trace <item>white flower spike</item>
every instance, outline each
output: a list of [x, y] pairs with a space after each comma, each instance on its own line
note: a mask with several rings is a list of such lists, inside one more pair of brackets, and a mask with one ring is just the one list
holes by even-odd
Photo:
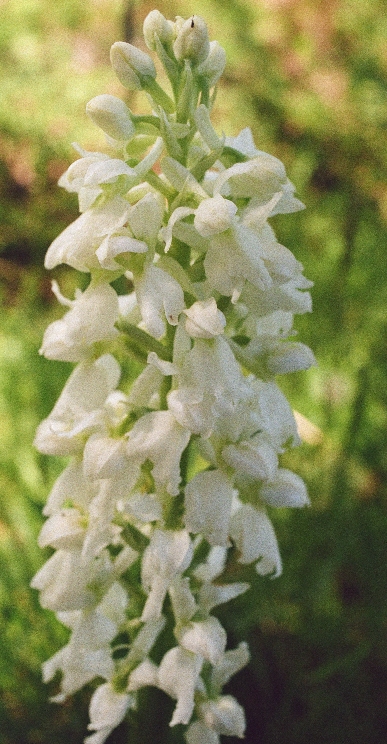
[[61, 674], [61, 687], [52, 700], [60, 702], [93, 680], [99, 680], [91, 699], [88, 744], [102, 744], [130, 711], [135, 716], [141, 687], [157, 686], [177, 702], [169, 725], [182, 725], [187, 744], [219, 744], [222, 736], [244, 737], [245, 717], [240, 704], [222, 688], [250, 659], [246, 643], [227, 651], [227, 632], [212, 612], [219, 605], [232, 601], [250, 588], [246, 581], [225, 583], [225, 577], [252, 563], [260, 576], [278, 576], [283, 568], [270, 510], [308, 505], [307, 489], [301, 478], [282, 466], [281, 455], [299, 440], [294, 414], [274, 378], [315, 364], [312, 350], [293, 338], [294, 315], [311, 311], [310, 284], [293, 254], [278, 242], [269, 221], [273, 215], [291, 213], [302, 208], [280, 160], [257, 149], [248, 127], [233, 138], [217, 134], [211, 121], [212, 90], [225, 66], [225, 52], [215, 40], [210, 42], [205, 21], [196, 15], [170, 21], [154, 9], [143, 22], [146, 47], [158, 56], [170, 82], [173, 98], [159, 86], [152, 56], [130, 44], [116, 41], [111, 50], [112, 67], [126, 89], [146, 91], [153, 113], [135, 116], [122, 99], [105, 93], [87, 103], [87, 115], [107, 136], [108, 154], [77, 149], [80, 157], [60, 179], [60, 186], [78, 195], [81, 215], [54, 240], [46, 253], [47, 270], [64, 263], [91, 276], [87, 289], [68, 300], [53, 281], [53, 293], [67, 311], [46, 328], [40, 352], [49, 359], [75, 363], [75, 367], [50, 415], [38, 427], [34, 443], [41, 453], [71, 458], [52, 488], [44, 512], [47, 519], [38, 537], [39, 545], [55, 551], [32, 580], [43, 606], [53, 611], [70, 632], [67, 644], [42, 666], [45, 682]]

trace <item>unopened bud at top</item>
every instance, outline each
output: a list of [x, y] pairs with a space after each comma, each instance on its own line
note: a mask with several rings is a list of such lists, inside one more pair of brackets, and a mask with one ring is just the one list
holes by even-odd
[[197, 71], [199, 74], [206, 78], [210, 88], [216, 84], [223, 72], [226, 64], [226, 53], [223, 47], [216, 41], [212, 41], [210, 44], [210, 50], [208, 55], [204, 61], [198, 66]]
[[168, 44], [172, 42], [173, 36], [173, 24], [169, 21], [157, 10], [153, 10], [145, 18], [143, 26], [143, 33], [146, 45], [149, 49], [154, 50], [156, 49], [156, 44], [155, 37], [157, 36], [161, 44]]
[[156, 69], [152, 59], [149, 55], [129, 43], [123, 42], [115, 42], [111, 48], [110, 57], [112, 66], [120, 82], [127, 88], [131, 90], [140, 90], [147, 85], [150, 79], [154, 80], [156, 77]]
[[112, 95], [104, 94], [97, 96], [87, 103], [86, 107], [86, 111], [94, 123], [98, 126], [108, 135], [114, 139], [120, 141], [124, 141], [130, 139], [135, 132], [135, 128], [130, 116], [130, 111], [124, 102], [120, 99]]
[[181, 25], [177, 23], [176, 27], [178, 30], [176, 39], [173, 46], [175, 55], [178, 60], [182, 60], [186, 59], [191, 60], [194, 64], [199, 64], [206, 59], [210, 51], [210, 44], [208, 36], [208, 32], [206, 23], [200, 16], [194, 15]]

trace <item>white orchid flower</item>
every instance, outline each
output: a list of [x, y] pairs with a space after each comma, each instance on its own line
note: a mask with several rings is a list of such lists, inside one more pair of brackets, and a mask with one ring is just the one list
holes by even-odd
[[81, 215], [53, 241], [44, 262], [48, 270], [64, 263], [91, 276], [88, 288], [67, 300], [54, 280], [53, 292], [67, 312], [46, 329], [40, 352], [48, 358], [76, 364], [54, 408], [36, 430], [35, 445], [41, 453], [71, 458], [51, 490], [44, 512], [47, 519], [38, 537], [39, 546], [55, 550], [30, 583], [40, 591], [41, 604], [54, 612], [71, 634], [65, 646], [43, 665], [45, 682], [61, 674], [57, 703], [99, 677], [91, 699], [88, 744], [102, 744], [140, 700], [139, 689], [157, 686], [177, 702], [169, 725], [184, 725], [187, 744], [220, 744], [220, 736], [244, 737], [245, 715], [235, 698], [223, 692], [223, 685], [249, 661], [246, 643], [227, 651], [227, 633], [212, 610], [247, 591], [247, 582], [227, 582], [237, 563], [254, 565], [259, 575], [278, 576], [283, 568], [269, 508], [301, 507], [309, 503], [304, 481], [281, 464], [281, 455], [300, 442], [294, 415], [274, 376], [311, 367], [315, 362], [312, 350], [294, 338], [294, 315], [311, 311], [310, 282], [304, 277], [302, 264], [277, 240], [270, 219], [303, 208], [281, 162], [256, 148], [249, 128], [232, 138], [216, 133], [210, 117], [215, 91], [211, 91], [225, 66], [225, 51], [209, 39], [206, 24], [198, 15], [169, 21], [153, 10], [144, 21], [145, 44], [159, 56], [171, 84], [173, 99], [157, 84], [157, 69], [150, 55], [125, 42], [115, 42], [111, 51], [112, 66], [124, 87], [146, 91], [152, 112], [133, 115], [123, 100], [107, 93], [91, 99], [86, 112], [106, 135], [111, 155], [77, 149], [80, 157], [60, 179], [60, 185], [78, 196]]
[[189, 565], [192, 557], [192, 544], [188, 532], [184, 530], [175, 532], [171, 531], [164, 531], [157, 529], [153, 534], [149, 546], [145, 549], [142, 565], [142, 585], [149, 594], [142, 614], [142, 621], [160, 617], [164, 599], [169, 588], [176, 577], [182, 574]]
[[45, 332], [40, 353], [50, 359], [76, 362], [90, 356], [93, 350], [93, 344], [103, 340], [108, 341], [114, 339], [118, 334], [115, 324], [119, 312], [117, 295], [110, 285], [102, 284], [88, 287], [84, 293], [77, 293], [75, 301], [69, 301], [60, 294], [57, 284], [53, 282], [53, 291], [61, 303], [70, 306], [69, 310], [63, 318], [50, 324]]

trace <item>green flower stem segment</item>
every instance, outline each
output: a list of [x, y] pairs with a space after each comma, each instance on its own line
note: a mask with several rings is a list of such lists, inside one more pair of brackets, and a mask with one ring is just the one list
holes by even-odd
[[112, 67], [126, 89], [146, 92], [153, 108], [151, 114], [135, 115], [121, 99], [104, 93], [87, 103], [87, 114], [107, 136], [108, 153], [84, 151], [59, 180], [61, 186], [79, 195], [80, 216], [52, 242], [45, 259], [47, 270], [64, 263], [91, 276], [87, 290], [66, 298], [54, 280], [52, 290], [65, 309], [63, 317], [47, 326], [40, 351], [48, 359], [73, 362], [75, 367], [50, 415], [38, 426], [34, 444], [41, 453], [68, 457], [68, 465], [56, 481], [43, 511], [47, 519], [39, 536], [39, 545], [55, 551], [32, 580], [43, 606], [53, 611], [70, 630], [69, 642], [42, 666], [44, 681], [62, 676], [55, 702], [61, 702], [94, 679], [98, 681], [90, 703], [89, 744], [102, 744], [136, 704], [139, 689], [150, 685], [165, 691], [176, 703], [170, 725], [183, 725], [186, 744], [219, 744], [221, 735], [244, 737], [245, 713], [234, 697], [221, 693], [229, 678], [249, 662], [247, 644], [226, 651], [227, 633], [211, 610], [250, 589], [248, 584], [238, 581], [237, 564], [253, 564], [259, 575], [279, 576], [282, 561], [268, 508], [300, 507], [308, 503], [305, 485], [298, 476], [280, 465], [282, 452], [299, 442], [294, 416], [275, 376], [308, 368], [315, 360], [309, 348], [293, 339], [293, 315], [311, 311], [310, 286], [297, 259], [277, 241], [269, 219], [302, 209], [281, 161], [257, 149], [248, 127], [235, 137], [218, 136], [209, 118], [218, 80], [226, 63], [223, 47], [209, 40], [205, 21], [197, 16], [169, 21], [156, 9], [144, 20], [144, 39], [150, 52], [158, 56], [170, 81], [171, 91], [164, 91], [156, 79], [156, 67], [150, 54], [122, 41], [111, 48]]
[[172, 100], [160, 86], [156, 81], [152, 79], [148, 79], [144, 84], [144, 88], [152, 97], [155, 103], [159, 105], [164, 109], [166, 113], [170, 114], [174, 112], [175, 106]]
[[168, 199], [173, 199], [176, 195], [176, 191], [167, 183], [163, 182], [153, 171], [149, 171], [146, 175], [146, 180], [154, 189], [158, 191], [164, 196]]
[[146, 365], [148, 354], [152, 352], [158, 355], [162, 359], [166, 361], [171, 361], [172, 357], [172, 350], [152, 337], [140, 328], [121, 319], [117, 322], [116, 327], [126, 336], [126, 340], [129, 350], [133, 349], [133, 353]]
[[148, 124], [154, 127], [159, 130], [160, 128], [160, 121], [158, 117], [151, 115], [137, 115], [131, 114], [132, 121], [133, 121], [137, 128], [139, 128], [141, 124]]

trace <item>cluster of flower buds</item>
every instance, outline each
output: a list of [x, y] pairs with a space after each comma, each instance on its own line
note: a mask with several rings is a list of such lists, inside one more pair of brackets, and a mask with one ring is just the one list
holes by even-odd
[[144, 35], [148, 48], [157, 54], [171, 85], [168, 94], [157, 82], [153, 58], [128, 43], [116, 42], [111, 49], [112, 66], [124, 87], [146, 91], [152, 113], [135, 116], [123, 101], [111, 95], [99, 95], [87, 104], [87, 114], [105, 132], [111, 155], [84, 151], [60, 179], [60, 186], [78, 194], [81, 215], [54, 240], [45, 256], [47, 270], [64, 263], [91, 276], [87, 289], [68, 300], [53, 281], [53, 292], [68, 311], [46, 329], [41, 351], [47, 358], [77, 363], [50, 415], [39, 426], [34, 444], [41, 453], [69, 457], [68, 465], [55, 483], [44, 511], [47, 518], [39, 537], [39, 545], [55, 551], [31, 582], [41, 593], [41, 605], [54, 611], [71, 632], [68, 644], [43, 665], [46, 682], [61, 672], [61, 691], [53, 700], [61, 701], [91, 681], [99, 682], [91, 698], [88, 744], [101, 744], [135, 704], [138, 689], [153, 685], [177, 700], [170, 726], [184, 723], [187, 744], [218, 744], [221, 735], [244, 736], [244, 711], [233, 697], [221, 692], [227, 681], [249, 661], [246, 643], [227, 650], [226, 632], [212, 610], [249, 589], [248, 583], [226, 581], [229, 560], [255, 565], [258, 574], [278, 576], [282, 570], [279, 551], [269, 512], [274, 507], [301, 507], [309, 501], [302, 479], [279, 464], [281, 453], [299, 441], [293, 413], [274, 376], [307, 368], [315, 361], [310, 349], [293, 339], [293, 316], [311, 311], [310, 282], [303, 277], [301, 264], [277, 241], [269, 221], [272, 216], [302, 209], [280, 160], [256, 149], [249, 128], [233, 138], [217, 135], [210, 120], [215, 85], [225, 66], [225, 52], [217, 42], [209, 42], [206, 23], [199, 17], [167, 21], [156, 9], [145, 18]]

